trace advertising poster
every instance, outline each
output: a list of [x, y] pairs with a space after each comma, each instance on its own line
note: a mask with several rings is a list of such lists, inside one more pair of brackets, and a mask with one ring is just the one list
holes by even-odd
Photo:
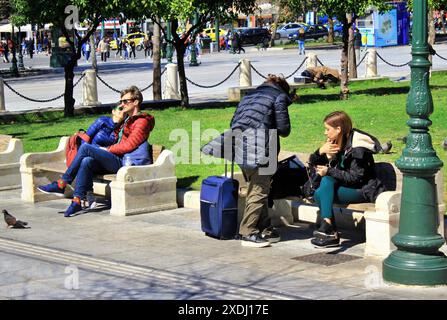
[[397, 37], [398, 32], [397, 31], [397, 9], [392, 9], [392, 10], [383, 14], [377, 14], [377, 22], [375, 30], [376, 34], [376, 41], [375, 46], [380, 47], [389, 46], [398, 44]]

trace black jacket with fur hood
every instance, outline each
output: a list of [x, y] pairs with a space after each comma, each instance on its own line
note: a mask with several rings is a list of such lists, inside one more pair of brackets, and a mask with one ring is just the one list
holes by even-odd
[[318, 148], [310, 157], [309, 162], [310, 165], [329, 165], [327, 175], [334, 178], [343, 186], [350, 188], [361, 189], [363, 195], [367, 201], [374, 202], [379, 194], [386, 190], [380, 180], [377, 179], [375, 171], [375, 164], [373, 155], [380, 151], [380, 142], [374, 137], [364, 132], [357, 129], [353, 129], [343, 150], [342, 149], [330, 162], [325, 154], [320, 155]]

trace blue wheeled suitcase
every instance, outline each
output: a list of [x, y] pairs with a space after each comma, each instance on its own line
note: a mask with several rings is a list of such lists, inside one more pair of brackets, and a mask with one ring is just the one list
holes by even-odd
[[234, 239], [238, 231], [238, 200], [239, 182], [233, 178], [234, 164], [232, 162], [231, 178], [227, 178], [227, 166], [225, 166], [225, 177], [219, 176], [211, 176], [203, 180], [201, 188], [200, 201], [201, 225], [201, 229], [208, 236], [220, 239]]

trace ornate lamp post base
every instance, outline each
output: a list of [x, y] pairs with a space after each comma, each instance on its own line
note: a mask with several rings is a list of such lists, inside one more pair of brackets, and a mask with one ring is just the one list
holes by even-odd
[[443, 165], [433, 148], [428, 128], [432, 123], [428, 118], [433, 112], [433, 103], [429, 85], [429, 71], [431, 64], [428, 59], [429, 49], [427, 38], [427, 20], [428, 14], [427, 7], [427, 0], [414, 0], [413, 5], [413, 28], [411, 72], [411, 86], [407, 101], [407, 113], [411, 118], [406, 122], [410, 128], [410, 132], [407, 138], [407, 144], [396, 164], [403, 174], [401, 209], [399, 225], [399, 233], [394, 236], [392, 240], [397, 247], [383, 263], [383, 277], [385, 281], [409, 285], [438, 285], [447, 284], [447, 257], [439, 249], [445, 242], [444, 236], [437, 233], [439, 222], [439, 213], [435, 179], [435, 174]]

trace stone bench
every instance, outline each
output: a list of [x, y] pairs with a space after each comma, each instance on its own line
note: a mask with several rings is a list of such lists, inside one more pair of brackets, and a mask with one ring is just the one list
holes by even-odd
[[12, 136], [6, 135], [0, 135], [0, 190], [16, 189], [21, 187], [20, 166], [20, 158], [23, 154], [23, 145], [20, 139], [13, 138]]
[[[392, 163], [384, 162], [376, 162], [376, 174], [389, 190], [380, 194], [374, 203], [363, 203], [344, 205], [334, 204], [334, 212], [338, 227], [342, 229], [356, 229], [365, 232], [366, 238], [365, 255], [385, 257], [395, 248], [390, 239], [398, 232], [401, 199], [402, 181], [403, 175]], [[274, 207], [268, 211], [275, 226], [285, 225], [280, 219], [286, 219], [288, 223], [301, 222], [316, 223], [318, 214], [318, 206], [304, 199], [296, 197], [274, 200]], [[435, 177], [438, 203], [439, 219], [438, 233], [444, 236], [444, 216], [446, 209], [443, 198], [443, 174], [439, 170]], [[241, 172], [236, 172], [234, 176], [239, 182], [240, 187], [239, 198], [239, 211], [244, 211], [246, 191], [246, 182]], [[307, 163], [310, 154], [281, 151], [279, 159], [284, 159], [295, 153], [303, 163]]]
[[[175, 162], [173, 152], [162, 147], [153, 145], [153, 157], [154, 163], [150, 165], [122, 167], [116, 174], [98, 175], [94, 177], [94, 194], [106, 196], [111, 198], [111, 215], [120, 216], [125, 216], [177, 208], [176, 195], [176, 187]], [[20, 159], [20, 170], [22, 178], [22, 200], [29, 202], [37, 202], [59, 198], [55, 196], [39, 192], [36, 187], [57, 180], [66, 169], [65, 158], [65, 150], [69, 137], [62, 137], [57, 149], [51, 152], [31, 153], [24, 154]], [[72, 189], [66, 187], [66, 197], [70, 197]]]

